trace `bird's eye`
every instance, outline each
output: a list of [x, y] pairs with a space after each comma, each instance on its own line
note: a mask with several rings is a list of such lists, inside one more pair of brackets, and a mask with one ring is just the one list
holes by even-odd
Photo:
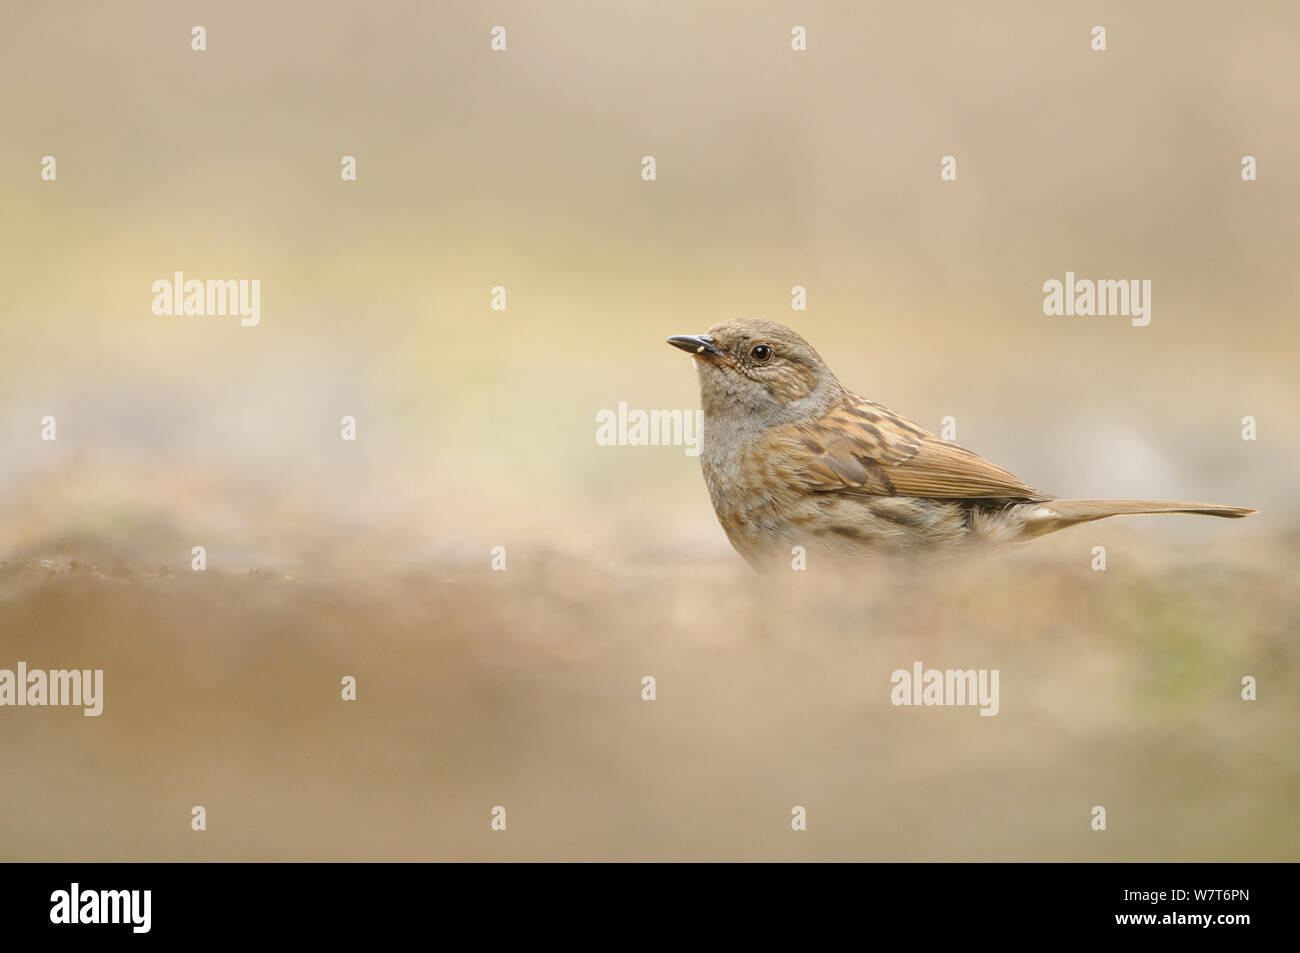
[[750, 356], [753, 361], [758, 364], [766, 364], [773, 358], [773, 352], [770, 346], [764, 344], [754, 345], [750, 352]]

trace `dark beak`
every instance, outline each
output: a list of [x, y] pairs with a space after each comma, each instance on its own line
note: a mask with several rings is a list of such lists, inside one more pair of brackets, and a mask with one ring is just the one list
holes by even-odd
[[672, 345], [683, 350], [699, 355], [706, 354], [718, 354], [722, 353], [716, 348], [714, 338], [708, 335], [678, 335], [667, 338], [667, 342]]

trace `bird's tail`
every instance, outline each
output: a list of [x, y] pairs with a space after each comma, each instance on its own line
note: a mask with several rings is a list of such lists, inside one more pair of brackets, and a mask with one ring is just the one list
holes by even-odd
[[1025, 520], [1021, 538], [1031, 538], [1081, 523], [1118, 515], [1177, 513], [1205, 515], [1227, 518], [1240, 518], [1256, 513], [1254, 509], [1227, 505], [1190, 502], [1126, 500], [1050, 500], [1039, 503], [1025, 504], [1020, 515]]

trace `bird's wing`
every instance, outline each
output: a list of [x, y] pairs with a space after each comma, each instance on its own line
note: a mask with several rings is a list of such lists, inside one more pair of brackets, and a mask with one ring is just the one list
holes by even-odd
[[957, 499], [1015, 499], [1044, 500], [1050, 498], [979, 455], [937, 437], [912, 422], [875, 403], [855, 396], [816, 421], [784, 427], [775, 438], [783, 446], [774, 448], [791, 469], [784, 477], [810, 490]]

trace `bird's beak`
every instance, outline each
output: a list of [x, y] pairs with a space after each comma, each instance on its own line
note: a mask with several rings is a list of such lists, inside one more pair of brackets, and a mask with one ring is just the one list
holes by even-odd
[[667, 338], [667, 343], [686, 351], [702, 356], [707, 354], [712, 355], [717, 355], [721, 353], [715, 345], [715, 339], [708, 335], [678, 335]]

